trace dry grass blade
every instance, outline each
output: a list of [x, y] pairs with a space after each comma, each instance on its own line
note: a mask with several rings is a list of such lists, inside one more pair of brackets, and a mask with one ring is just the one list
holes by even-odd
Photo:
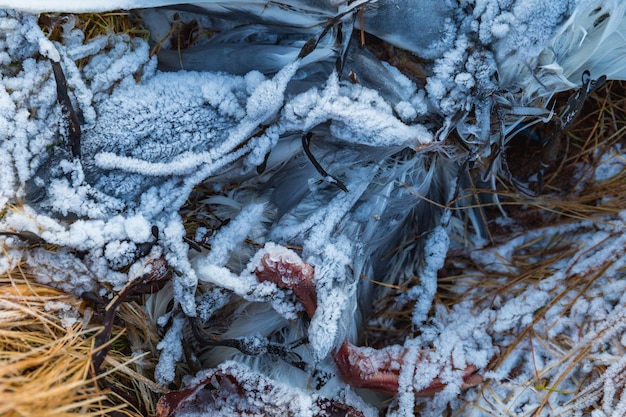
[[[91, 376], [91, 360], [94, 350], [94, 336], [101, 328], [83, 322], [84, 302], [49, 287], [32, 283], [19, 267], [10, 272], [0, 275], [0, 415], [9, 417], [16, 416], [42, 416], [60, 417], [82, 415], [90, 416], [113, 415], [140, 416], [154, 411], [156, 398], [153, 393], [164, 390], [136, 371], [142, 368], [151, 371], [152, 365], [141, 356], [132, 357], [132, 351], [122, 352], [116, 344], [105, 362], [106, 372], [95, 379]], [[116, 392], [137, 392], [140, 398], [129, 401]], [[144, 337], [147, 343], [153, 342], [156, 337], [139, 336], [142, 327], [138, 326], [134, 329], [135, 338]], [[121, 341], [120, 328], [113, 331]], [[114, 385], [118, 387], [102, 389]]]

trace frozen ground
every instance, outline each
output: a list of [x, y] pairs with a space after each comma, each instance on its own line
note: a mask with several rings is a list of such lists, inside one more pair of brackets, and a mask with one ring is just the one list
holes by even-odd
[[[394, 322], [366, 320], [394, 291], [371, 280], [409, 289], [392, 301], [395, 307], [411, 306], [414, 334], [398, 343], [404, 353], [398, 366], [399, 393], [388, 407], [390, 415], [411, 415], [417, 405], [425, 416], [466, 407], [463, 415], [531, 415], [541, 405], [544, 415], [578, 415], [595, 405], [594, 416], [626, 414], [626, 396], [623, 392], [625, 311], [624, 288], [625, 213], [518, 232], [512, 240], [483, 248], [486, 232], [478, 211], [463, 199], [450, 203], [479, 179], [483, 187], [495, 187], [495, 176], [511, 177], [499, 150], [525, 125], [575, 115], [576, 107], [555, 115], [552, 98], [557, 92], [584, 87], [585, 70], [593, 78], [626, 79], [626, 4], [616, 0], [543, 2], [531, 0], [446, 3], [384, 1], [352, 3], [292, 1], [287, 9], [275, 2], [205, 1], [204, 12], [181, 10], [222, 31], [220, 42], [193, 46], [184, 53], [196, 71], [162, 72], [146, 41], [113, 33], [86, 41], [71, 17], [59, 21], [60, 39], [52, 42], [44, 35], [31, 12], [52, 11], [78, 12], [158, 6], [177, 2], [48, 2], [0, 1], [0, 57], [0, 228], [21, 234], [4, 236], [0, 268], [6, 271], [23, 259], [42, 281], [77, 295], [90, 290], [107, 297], [150, 271], [156, 259], [164, 258], [173, 271], [172, 284], [146, 302], [152, 316], [165, 329], [155, 380], [164, 385], [183, 377], [190, 386], [214, 377], [267, 387], [229, 396], [225, 388], [188, 413], [232, 413], [231, 407], [306, 415], [323, 413], [327, 398], [370, 415], [383, 398], [352, 389], [338, 378], [332, 356], [345, 339], [359, 345], [362, 326], [394, 327]], [[476, 269], [504, 277], [515, 273], [512, 255], [551, 244], [555, 235], [572, 248], [535, 286], [516, 286], [492, 299], [473, 293], [449, 310], [435, 304], [437, 280], [453, 238], [462, 234]], [[314, 268], [316, 303], [310, 322], [292, 293], [255, 276], [265, 253], [278, 258], [296, 256]], [[417, 81], [348, 42], [355, 10], [365, 5], [363, 29], [423, 58], [427, 74]], [[245, 342], [248, 354], [221, 347], [199, 349], [198, 356], [207, 369], [198, 375], [182, 375], [182, 346], [191, 331], [186, 317], [197, 317], [205, 331]], [[61, 64], [70, 98], [81, 124], [81, 156], [74, 155], [65, 142], [71, 126], [59, 100], [52, 62]], [[490, 390], [460, 392], [463, 370], [471, 364], [482, 370]], [[623, 149], [618, 148], [590, 181], [606, 181], [624, 169]], [[307, 341], [290, 352], [307, 364], [302, 370], [268, 352], [268, 346], [292, 344], [306, 336]], [[155, 33], [169, 25], [174, 12], [149, 9], [142, 15]], [[415, 394], [438, 376], [447, 386], [433, 398], [419, 399]], [[568, 340], [571, 354], [540, 342], [557, 336]], [[231, 327], [216, 329], [216, 312], [230, 311]], [[567, 286], [574, 277], [595, 277], [581, 286]], [[207, 50], [219, 58], [204, 66]], [[46, 241], [29, 248], [27, 237]], [[581, 380], [588, 380], [586, 392], [578, 393]], [[473, 226], [462, 232], [465, 217]], [[334, 70], [339, 57], [344, 70]], [[191, 231], [188, 218], [198, 220]]]

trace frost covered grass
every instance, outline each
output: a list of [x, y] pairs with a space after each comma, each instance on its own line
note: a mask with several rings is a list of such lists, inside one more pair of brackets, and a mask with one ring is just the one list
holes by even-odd
[[471, 255], [472, 260], [453, 257], [449, 264], [451, 275], [442, 280], [442, 287], [458, 293], [463, 301], [455, 300], [454, 312], [462, 302], [470, 302], [475, 315], [483, 317], [499, 353], [493, 357], [486, 369], [489, 380], [481, 388], [481, 395], [464, 410], [470, 415], [502, 415], [566, 415], [601, 410], [608, 415], [619, 415], [623, 412], [620, 397], [625, 387], [621, 381], [624, 326], [624, 306], [623, 293], [625, 266], [624, 262], [623, 219], [611, 218], [601, 214], [592, 221], [570, 221], [513, 234], [498, 236], [496, 244]]
[[474, 315], [491, 315], [486, 324], [500, 350], [486, 367], [488, 379], [474, 400], [464, 405], [457, 415], [596, 415], [618, 416], [624, 413], [623, 353], [626, 330], [623, 291], [626, 268], [624, 208], [626, 204], [626, 160], [621, 152], [626, 142], [624, 82], [614, 82], [604, 88], [587, 103], [583, 116], [567, 133], [567, 142], [561, 145], [559, 162], [548, 172], [546, 186], [549, 191], [539, 198], [526, 198], [506, 192], [501, 193], [510, 219], [496, 218], [490, 230], [491, 245], [469, 254], [462, 250], [451, 252], [439, 282], [438, 304], [445, 307], [450, 315], [466, 302]]

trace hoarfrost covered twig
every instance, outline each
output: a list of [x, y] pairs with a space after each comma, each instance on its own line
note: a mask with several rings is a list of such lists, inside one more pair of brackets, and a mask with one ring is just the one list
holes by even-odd
[[173, 319], [172, 324], [168, 331], [161, 341], [157, 346], [157, 349], [162, 350], [155, 372], [155, 378], [158, 383], [162, 385], [166, 385], [173, 381], [175, 377], [175, 372], [176, 364], [181, 358], [183, 354], [182, 339], [183, 328], [186, 318], [177, 316]]

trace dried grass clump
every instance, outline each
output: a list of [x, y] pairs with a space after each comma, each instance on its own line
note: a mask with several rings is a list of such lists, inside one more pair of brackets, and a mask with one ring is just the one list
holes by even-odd
[[85, 42], [100, 35], [111, 33], [122, 34], [127, 34], [133, 37], [139, 37], [148, 40], [149, 36], [149, 31], [143, 27], [140, 20], [129, 11], [114, 11], [116, 12], [76, 14], [78, 20], [76, 26], [82, 30], [85, 35]]
[[99, 36], [113, 33], [121, 35], [124, 34], [134, 37], [138, 37], [148, 40], [150, 34], [148, 30], [143, 27], [140, 19], [134, 15], [132, 11], [113, 11], [115, 12], [97, 13], [71, 14], [72, 15], [54, 13], [48, 14], [44, 14], [39, 17], [39, 23], [43, 31], [47, 34], [50, 39], [57, 41], [61, 41], [61, 36], [62, 28], [60, 23], [64, 23], [68, 19], [73, 19], [75, 27], [81, 30], [84, 33], [85, 43]]
[[[103, 373], [93, 377], [91, 359], [94, 352], [94, 338], [101, 327], [87, 323], [90, 311], [84, 302], [50, 287], [33, 283], [19, 267], [0, 276], [0, 415], [9, 417], [16, 416], [99, 416], [103, 415], [140, 416], [154, 412], [154, 395], [149, 388], [158, 389], [156, 385], [135, 370], [137, 363], [144, 359], [140, 356], [134, 358], [126, 345], [128, 341], [119, 327], [115, 328], [113, 347], [107, 356]], [[136, 333], [139, 323], [132, 323]], [[133, 314], [126, 312], [127, 318]]]
[[[621, 80], [607, 83], [589, 97], [574, 125], [569, 130], [559, 133], [556, 159], [546, 171], [543, 193], [537, 197], [527, 196], [509, 188], [498, 190], [500, 197], [509, 208], [509, 214], [517, 220], [521, 220], [531, 225], [545, 224], [546, 220], [553, 221], [593, 219], [600, 215], [615, 214], [626, 208], [626, 172], [622, 171], [609, 179], [598, 181], [594, 180], [596, 170], [610, 159], [624, 161], [623, 150], [626, 145], [626, 83]], [[526, 167], [528, 176], [538, 172], [541, 158], [541, 143], [532, 144], [527, 137], [515, 137], [511, 142], [507, 151], [509, 164]], [[540, 126], [535, 133], [542, 138], [553, 134], [552, 130], [542, 130]]]

